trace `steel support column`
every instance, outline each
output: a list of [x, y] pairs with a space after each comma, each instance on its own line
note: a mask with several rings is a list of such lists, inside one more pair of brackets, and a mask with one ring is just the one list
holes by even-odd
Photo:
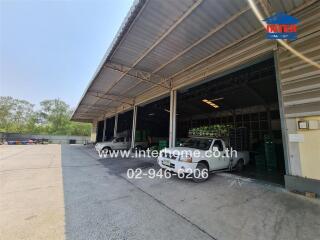
[[131, 149], [134, 149], [135, 145], [135, 140], [136, 128], [137, 112], [137, 108], [136, 104], [133, 108], [133, 113], [132, 128], [131, 144]]
[[[275, 68], [276, 80], [277, 90], [279, 109], [280, 116], [281, 130], [283, 147], [284, 153], [285, 167], [285, 171], [287, 175], [291, 175], [292, 173], [291, 168], [290, 153], [289, 149], [288, 132], [288, 128], [286, 120], [284, 111], [283, 98], [281, 90], [281, 82], [279, 68], [279, 60], [278, 51], [280, 50], [276, 50], [273, 52]], [[300, 160], [299, 158], [299, 164], [297, 164], [299, 167], [301, 173]]]
[[97, 122], [95, 119], [92, 123], [91, 132], [91, 134], [90, 138], [91, 142], [95, 142], [97, 141], [96, 137], [97, 139], [97, 128], [98, 130], [97, 126]]
[[170, 117], [169, 134], [169, 147], [175, 147], [176, 137], [176, 115], [177, 97], [177, 91], [175, 90], [171, 90], [170, 95]]
[[105, 141], [105, 135], [106, 127], [106, 123], [107, 119], [105, 117], [104, 121], [103, 130], [102, 142]]
[[118, 120], [118, 114], [116, 114], [115, 117], [114, 128], [114, 132], [113, 136], [116, 137], [117, 136], [117, 132]]

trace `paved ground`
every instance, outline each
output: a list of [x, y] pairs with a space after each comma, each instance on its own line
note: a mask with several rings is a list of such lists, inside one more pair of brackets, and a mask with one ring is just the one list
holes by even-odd
[[[239, 181], [229, 177], [218, 175], [212, 176], [209, 181], [199, 184], [175, 178], [169, 179], [151, 179], [147, 178], [130, 180], [126, 178], [126, 169], [140, 167], [146, 171], [150, 167], [156, 166], [154, 161], [150, 160], [122, 159], [99, 159], [93, 150], [80, 146], [70, 146], [64, 145], [61, 150], [62, 158], [62, 172], [64, 196], [65, 230], [65, 239], [215, 239], [313, 239], [318, 239], [320, 235], [320, 205], [319, 200], [312, 200], [255, 183]], [[1, 205], [1, 215], [12, 209], [17, 209], [11, 213], [21, 215], [16, 207], [18, 200], [14, 198], [4, 198], [6, 209]], [[37, 224], [47, 225], [49, 230], [62, 224], [41, 221]], [[1, 222], [1, 226], [15, 225], [14, 216], [7, 220]], [[4, 157], [16, 161], [21, 158], [14, 151]], [[19, 228], [23, 223], [25, 229], [29, 224], [28, 220], [22, 219]], [[23, 239], [18, 230], [14, 239]], [[37, 154], [45, 159], [46, 155], [42, 151]], [[1, 175], [9, 173], [1, 168]], [[47, 199], [57, 194], [52, 192]], [[64, 238], [59, 233], [56, 239]], [[55, 151], [48, 145], [48, 151]], [[42, 213], [51, 215], [50, 211]], [[1, 197], [3, 190], [1, 184]], [[57, 223], [62, 220], [56, 219]], [[12, 228], [11, 234], [15, 233]]]
[[63, 190], [61, 164], [61, 150], [60, 145], [48, 145], [26, 146], [0, 146], [0, 239], [8, 240], [15, 239], [64, 239], [64, 213]]

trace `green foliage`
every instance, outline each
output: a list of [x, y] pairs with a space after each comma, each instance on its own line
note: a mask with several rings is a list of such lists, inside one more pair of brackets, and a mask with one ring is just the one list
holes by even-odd
[[22, 133], [28, 121], [32, 116], [34, 112], [33, 113], [33, 109], [34, 105], [24, 100], [15, 99], [11, 97], [0, 97], [0, 131], [4, 131], [6, 132], [10, 131]]
[[233, 127], [230, 125], [216, 124], [214, 125], [204, 126], [196, 128], [193, 128], [189, 130], [189, 135], [192, 136], [203, 136], [220, 138], [227, 137], [229, 132], [229, 130]]
[[71, 135], [90, 136], [91, 124], [74, 122], [70, 121], [72, 110], [66, 103], [59, 99], [49, 100], [45, 100], [40, 103], [40, 111], [34, 111], [34, 105], [24, 100], [15, 99], [11, 97], [0, 97], [0, 131], [5, 132], [30, 133], [37, 134], [67, 135]]

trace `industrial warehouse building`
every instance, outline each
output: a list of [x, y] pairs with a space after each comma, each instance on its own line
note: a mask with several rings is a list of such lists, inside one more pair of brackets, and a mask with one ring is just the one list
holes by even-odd
[[[247, 150], [251, 152], [251, 161], [243, 175], [281, 184], [290, 190], [320, 193], [320, 71], [319, 67], [320, 55], [320, 2], [303, 0], [282, 0], [256, 1], [257, 10], [266, 18], [278, 12], [284, 12], [299, 19], [297, 40], [286, 42], [292, 51], [275, 40], [266, 39], [266, 32], [248, 2], [244, 0], [235, 1], [199, 0], [141, 0], [134, 3], [111, 46], [88, 87], [72, 117], [74, 121], [92, 122], [92, 141], [103, 141], [124, 133], [129, 134], [132, 140], [132, 148], [136, 139], [147, 138], [151, 145], [167, 141], [169, 146], [173, 146], [187, 137], [193, 130], [204, 126], [221, 125], [230, 125], [229, 142], [239, 150]], [[316, 65], [302, 59], [300, 53]]]

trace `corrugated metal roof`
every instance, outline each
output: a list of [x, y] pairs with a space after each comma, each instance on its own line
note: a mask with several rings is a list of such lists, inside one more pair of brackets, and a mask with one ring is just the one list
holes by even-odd
[[[164, 1], [154, 0], [134, 1], [134, 3], [119, 31], [113, 43], [109, 49], [87, 89], [72, 117], [73, 120], [88, 121], [102, 117], [109, 112], [114, 112], [116, 108], [124, 104], [124, 99], [132, 100], [141, 94], [149, 90], [156, 84], [161, 85], [164, 92], [168, 91], [165, 80], [173, 76], [233, 43], [258, 30], [261, 26], [247, 4], [247, 0], [168, 0]], [[305, 3], [305, 0], [271, 0], [262, 2], [269, 3], [268, 7], [275, 12], [283, 11], [289, 12]], [[105, 111], [96, 111], [96, 105], [104, 106]], [[113, 70], [106, 63], [117, 64]]]

